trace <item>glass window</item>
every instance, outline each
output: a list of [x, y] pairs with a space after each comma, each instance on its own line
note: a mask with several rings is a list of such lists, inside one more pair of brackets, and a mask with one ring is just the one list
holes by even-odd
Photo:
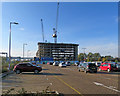
[[108, 66], [108, 64], [104, 64], [103, 66]]
[[23, 67], [27, 66], [27, 64], [18, 64]]

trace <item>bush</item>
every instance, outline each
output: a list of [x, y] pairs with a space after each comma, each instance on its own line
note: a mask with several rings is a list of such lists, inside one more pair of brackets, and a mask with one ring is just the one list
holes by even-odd
[[8, 71], [7, 67], [3, 67], [2, 69], [2, 73], [7, 72]]

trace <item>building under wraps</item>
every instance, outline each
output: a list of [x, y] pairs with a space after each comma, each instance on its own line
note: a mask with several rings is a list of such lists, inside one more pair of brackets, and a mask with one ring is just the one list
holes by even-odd
[[72, 44], [58, 43], [45, 43], [39, 42], [38, 45], [38, 49], [36, 53], [36, 57], [39, 57], [40, 59], [43, 58], [53, 58], [54, 61], [76, 61], [77, 60], [78, 52], [78, 46], [80, 45], [76, 44]]

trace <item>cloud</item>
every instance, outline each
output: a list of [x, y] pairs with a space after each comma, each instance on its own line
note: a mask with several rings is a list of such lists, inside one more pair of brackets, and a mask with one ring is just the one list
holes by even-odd
[[19, 28], [19, 30], [24, 31], [24, 28]]
[[[114, 57], [118, 57], [118, 44], [110, 43], [109, 44], [99, 45], [89, 46], [85, 46], [86, 50], [86, 53], [92, 52], [93, 53], [99, 53], [103, 56], [108, 55], [110, 55]], [[80, 47], [79, 49], [79, 53], [82, 53], [83, 51]]]

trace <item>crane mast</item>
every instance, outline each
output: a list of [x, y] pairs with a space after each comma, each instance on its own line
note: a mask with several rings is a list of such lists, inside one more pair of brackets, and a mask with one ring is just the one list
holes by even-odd
[[42, 33], [43, 43], [44, 41], [44, 33], [43, 24], [43, 20], [41, 18], [41, 23]]
[[53, 28], [53, 30], [54, 34], [52, 35], [54, 39], [54, 42], [57, 43], [57, 33], [58, 21], [59, 9], [59, 1], [57, 5], [57, 9], [56, 22], [56, 28]]

